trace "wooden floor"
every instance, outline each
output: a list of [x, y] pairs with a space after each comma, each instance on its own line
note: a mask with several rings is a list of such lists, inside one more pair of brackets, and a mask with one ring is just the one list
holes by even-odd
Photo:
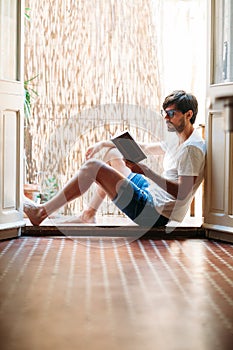
[[90, 237], [75, 238], [61, 237], [22, 237], [0, 242], [0, 328], [1, 349], [6, 350], [74, 350], [116, 350], [229, 350], [233, 348], [233, 245], [225, 243], [197, 239], [175, 240], [151, 240], [139, 239], [131, 242], [124, 238]]

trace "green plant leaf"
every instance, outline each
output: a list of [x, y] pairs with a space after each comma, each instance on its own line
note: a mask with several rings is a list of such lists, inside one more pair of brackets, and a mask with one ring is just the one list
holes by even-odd
[[29, 82], [35, 79], [40, 75], [38, 73], [37, 75], [25, 81], [24, 80], [24, 84], [28, 84]]
[[31, 9], [27, 7], [25, 9], [25, 14], [24, 12], [25, 17], [29, 22], [30, 20], [30, 14], [26, 13], [32, 10]]
[[24, 103], [24, 111], [26, 122], [28, 125], [31, 114], [31, 101], [33, 97], [33, 95], [38, 96], [39, 96], [37, 92], [37, 91], [32, 88], [29, 87], [30, 82], [35, 79], [40, 75], [38, 73], [37, 75], [29, 79], [24, 81], [24, 96], [25, 94]]

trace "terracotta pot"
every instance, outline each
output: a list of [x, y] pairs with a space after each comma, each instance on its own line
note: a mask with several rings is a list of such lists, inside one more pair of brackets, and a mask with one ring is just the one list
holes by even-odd
[[37, 184], [24, 184], [24, 195], [28, 198], [34, 201], [36, 201], [37, 197], [40, 193], [40, 186]]

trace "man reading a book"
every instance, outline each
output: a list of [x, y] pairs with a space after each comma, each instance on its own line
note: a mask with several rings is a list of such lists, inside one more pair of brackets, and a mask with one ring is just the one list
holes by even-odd
[[[203, 180], [204, 172], [206, 148], [205, 143], [193, 125], [198, 111], [198, 104], [195, 96], [182, 90], [176, 90], [166, 97], [163, 103], [162, 115], [166, 123], [168, 131], [177, 134], [176, 143], [171, 145], [165, 142], [160, 142], [147, 144], [139, 143], [145, 154], [164, 155], [163, 165], [164, 169], [163, 174], [159, 175], [142, 162], [136, 163], [126, 160], [124, 165], [131, 169], [128, 175], [115, 169], [108, 164], [92, 157], [104, 147], [111, 148], [115, 147], [112, 141], [101, 141], [88, 148], [86, 155], [87, 160], [72, 179], [49, 201], [38, 206], [32, 203], [25, 203], [24, 210], [33, 225], [38, 225], [46, 218], [65, 204], [84, 194], [95, 181], [110, 198], [116, 206], [138, 225], [149, 227], [156, 226], [165, 226], [170, 219], [181, 222], [186, 214], [195, 192]], [[151, 184], [147, 186], [144, 181], [134, 182], [131, 174], [140, 174], [149, 179]]]

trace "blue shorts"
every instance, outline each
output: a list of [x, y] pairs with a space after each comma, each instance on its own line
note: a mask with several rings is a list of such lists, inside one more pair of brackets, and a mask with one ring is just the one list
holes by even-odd
[[149, 184], [145, 177], [141, 174], [131, 173], [128, 178], [123, 180], [118, 192], [118, 195], [114, 198], [113, 203], [124, 213], [132, 220], [136, 223], [141, 226], [153, 227], [158, 226], [164, 226], [168, 223], [169, 219], [163, 216], [157, 212], [154, 206], [153, 198], [149, 191]]

